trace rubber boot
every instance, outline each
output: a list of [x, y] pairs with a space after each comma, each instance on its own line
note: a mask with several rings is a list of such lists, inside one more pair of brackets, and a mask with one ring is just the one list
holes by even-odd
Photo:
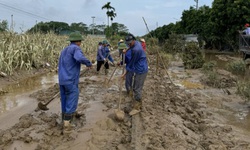
[[75, 125], [70, 122], [70, 120], [64, 120], [64, 124], [63, 133], [66, 134], [70, 133], [74, 130], [75, 126]]
[[133, 91], [131, 90], [127, 90], [129, 91], [126, 91], [127, 96], [129, 97], [133, 97]]
[[105, 69], [105, 75], [109, 74], [108, 73], [108, 69]]
[[140, 112], [141, 111], [141, 107], [142, 105], [141, 101], [134, 101], [133, 105], [133, 109], [129, 112], [129, 115], [132, 116]]
[[66, 134], [70, 133], [74, 130], [75, 126], [72, 122], [73, 118], [73, 116], [71, 115], [66, 115], [65, 113], [64, 117], [63, 126], [63, 133]]
[[61, 118], [61, 123], [63, 124], [64, 117], [64, 113], [60, 114], [62, 115]]

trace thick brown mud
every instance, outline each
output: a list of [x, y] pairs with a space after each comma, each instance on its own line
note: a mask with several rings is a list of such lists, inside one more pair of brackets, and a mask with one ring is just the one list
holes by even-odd
[[[236, 88], [231, 84], [223, 89], [213, 88], [201, 80], [203, 75], [200, 70], [185, 70], [181, 62], [171, 62], [170, 69], [166, 72], [163, 68], [156, 70], [153, 56], [149, 56], [151, 61], [149, 72], [144, 87], [143, 92], [142, 111], [138, 114], [132, 117], [128, 113], [131, 109], [133, 99], [130, 95], [126, 95], [125, 88], [122, 89], [122, 99], [121, 108], [125, 113], [124, 121], [117, 121], [114, 116], [114, 110], [118, 108], [119, 94], [119, 81], [122, 68], [118, 68], [114, 75], [109, 83], [107, 83], [111, 75], [112, 71], [115, 67], [110, 67], [110, 72], [108, 76], [104, 76], [104, 69], [101, 74], [97, 75], [94, 69], [89, 71], [82, 77], [79, 85], [80, 93], [78, 111], [85, 114], [79, 118], [73, 118], [77, 128], [70, 134], [66, 135], [62, 134], [62, 130], [60, 108], [60, 101], [59, 96], [48, 105], [49, 111], [43, 111], [41, 110], [35, 111], [37, 103], [40, 101], [45, 102], [58, 92], [58, 85], [54, 84], [48, 88], [42, 89], [30, 94], [30, 98], [36, 100], [29, 105], [29, 111], [13, 110], [12, 114], [19, 113], [20, 115], [10, 127], [4, 129], [0, 128], [0, 149], [4, 150], [13, 149], [38, 150], [42, 149], [47, 150], [76, 150], [80, 149], [93, 150], [159, 150], [173, 149], [184, 150], [194, 149], [201, 150], [205, 149], [236, 150], [240, 149], [245, 150], [250, 149], [250, 129], [246, 126], [250, 104], [235, 94]], [[231, 75], [223, 73], [226, 82], [233, 81]], [[9, 121], [6, 119], [1, 121], [7, 122]], [[241, 122], [246, 124], [240, 126]], [[229, 90], [230, 94], [224, 91]]]

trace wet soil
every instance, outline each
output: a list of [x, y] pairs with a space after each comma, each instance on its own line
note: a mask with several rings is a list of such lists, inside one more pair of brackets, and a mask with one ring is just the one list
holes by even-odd
[[[233, 83], [220, 89], [211, 87], [202, 81], [203, 73], [199, 70], [185, 70], [181, 61], [171, 62], [169, 70], [166, 72], [162, 67], [156, 71], [155, 59], [154, 56], [149, 56], [150, 60], [150, 67], [143, 91], [142, 111], [138, 114], [131, 117], [127, 114], [131, 109], [132, 99], [131, 95], [126, 95], [124, 87], [122, 90], [122, 99], [121, 108], [125, 113], [124, 121], [117, 121], [114, 116], [114, 110], [118, 108], [119, 94], [119, 83], [122, 68], [118, 68], [111, 80], [108, 82], [112, 72], [115, 67], [111, 67], [108, 77], [104, 75], [104, 71], [97, 75], [94, 69], [87, 72], [81, 78], [79, 86], [80, 92], [78, 110], [79, 113], [84, 114], [79, 118], [73, 118], [77, 128], [70, 134], [62, 134], [62, 129], [60, 109], [60, 100], [58, 96], [48, 105], [49, 111], [43, 111], [36, 108], [39, 101], [45, 103], [58, 92], [58, 85], [56, 84], [46, 89], [39, 90], [30, 94], [30, 98], [36, 100], [36, 102], [30, 103], [28, 107], [14, 110], [9, 113], [13, 115], [20, 114], [20, 117], [14, 121], [2, 120], [0, 115], [0, 150], [14, 149], [19, 150], [65, 150], [63, 149], [77, 150], [81, 149], [86, 150], [164, 150], [168, 149], [189, 150], [194, 149], [201, 150], [205, 149], [214, 150], [216, 149], [221, 150], [245, 150], [250, 149], [250, 133], [249, 126], [246, 121], [248, 117], [249, 108], [249, 103], [236, 94], [236, 88]], [[232, 75], [223, 70], [224, 82], [234, 82]], [[11, 127], [4, 128], [5, 124]]]

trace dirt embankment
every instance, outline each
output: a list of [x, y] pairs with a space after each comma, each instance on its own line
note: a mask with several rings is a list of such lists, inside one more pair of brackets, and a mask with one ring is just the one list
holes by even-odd
[[[62, 135], [61, 130], [60, 107], [60, 102], [52, 103], [49, 107], [54, 111], [34, 111], [21, 117], [18, 123], [6, 130], [0, 130], [0, 149], [23, 149], [27, 150], [31, 149], [58, 150], [68, 149], [75, 150], [81, 149], [92, 150], [154, 150], [179, 149], [177, 150], [195, 149], [199, 150], [206, 149], [214, 150], [216, 149], [225, 150], [229, 149], [236, 150], [240, 149], [245, 150], [250, 149], [250, 132], [231, 124], [229, 118], [224, 114], [235, 114], [235, 109], [231, 105], [245, 102], [235, 94], [235, 87], [227, 88], [231, 95], [222, 90], [209, 87], [201, 83], [202, 73], [198, 70], [184, 70], [180, 63], [172, 63], [169, 70], [170, 80], [164, 69], [155, 71], [156, 66], [151, 63], [148, 75], [143, 90], [143, 97], [142, 110], [139, 114], [132, 117], [127, 114], [131, 109], [131, 96], [125, 94], [125, 89], [123, 89], [121, 107], [125, 114], [125, 118], [123, 122], [119, 122], [114, 119], [114, 109], [116, 109], [119, 98], [119, 71], [117, 71], [109, 84], [106, 83], [110, 76], [106, 77], [102, 74], [96, 75], [94, 70], [85, 74], [79, 85], [80, 93], [78, 111], [85, 113], [81, 118], [75, 118], [74, 121], [77, 126], [75, 131], [68, 135]], [[49, 89], [32, 94], [33, 97], [37, 97], [38, 100], [46, 101], [47, 97], [43, 99], [43, 95], [47, 96], [56, 91], [58, 87], [54, 86]], [[153, 62], [154, 58], [150, 56], [151, 62]], [[111, 67], [110, 74], [114, 68], [115, 67]], [[183, 86], [184, 80], [187, 86]], [[54, 100], [59, 102], [59, 98]]]

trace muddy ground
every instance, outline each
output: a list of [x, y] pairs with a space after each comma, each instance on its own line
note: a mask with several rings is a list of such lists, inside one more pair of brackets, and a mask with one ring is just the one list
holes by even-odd
[[[131, 109], [132, 97], [126, 94], [124, 86], [121, 93], [122, 101], [121, 107], [125, 114], [125, 118], [123, 122], [117, 121], [114, 116], [114, 109], [117, 109], [119, 98], [119, 78], [122, 68], [118, 68], [109, 83], [111, 74], [115, 67], [111, 67], [108, 77], [104, 75], [104, 69], [101, 74], [97, 75], [94, 69], [87, 72], [82, 76], [79, 86], [80, 92], [78, 111], [84, 115], [79, 118], [74, 118], [74, 123], [77, 125], [75, 131], [68, 135], [63, 135], [61, 131], [60, 101], [58, 96], [48, 105], [49, 111], [44, 111], [40, 110], [35, 107], [39, 101], [46, 102], [58, 92], [58, 87], [56, 84], [45, 90], [39, 90], [29, 96], [37, 99], [37, 103], [30, 106], [32, 110], [28, 113], [22, 114], [18, 121], [9, 128], [5, 129], [0, 129], [0, 150], [80, 150], [174, 150], [245, 150], [250, 149], [250, 133], [248, 129], [237, 125], [237, 115], [242, 114], [239, 110], [248, 111], [249, 104], [243, 99], [235, 94], [236, 88], [234, 85], [235, 80], [232, 75], [224, 70], [220, 71], [223, 78], [221, 82], [232, 83], [222, 89], [214, 88], [207, 85], [203, 80], [204, 76], [200, 70], [185, 70], [180, 61], [173, 61], [167, 71], [162, 68], [156, 69], [154, 56], [149, 56], [150, 60], [150, 67], [143, 91], [143, 96], [142, 111], [138, 114], [132, 117], [127, 114]], [[242, 116], [244, 120], [248, 116]]]

